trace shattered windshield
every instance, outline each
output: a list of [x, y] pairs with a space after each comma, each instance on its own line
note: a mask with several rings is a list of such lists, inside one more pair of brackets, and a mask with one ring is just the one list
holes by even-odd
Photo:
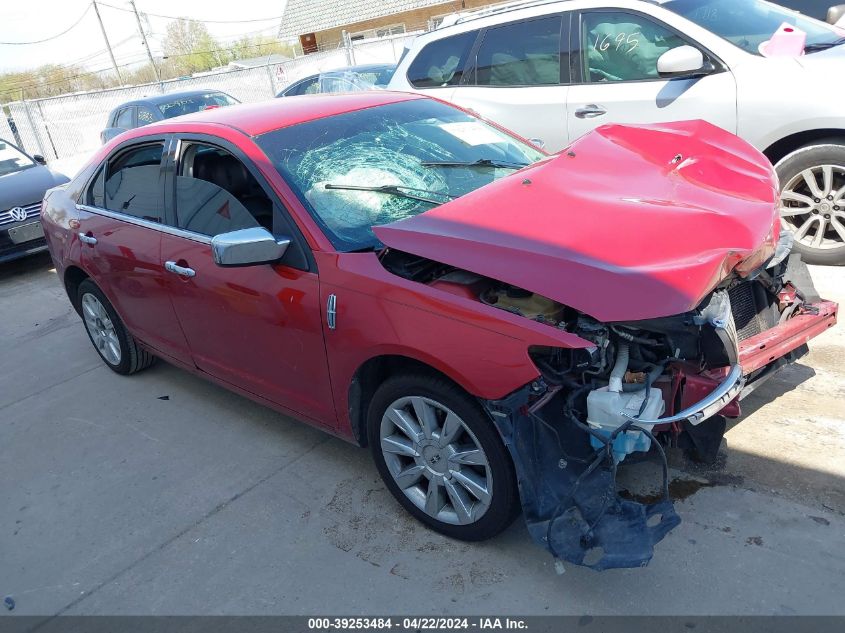
[[419, 99], [370, 108], [303, 123], [261, 135], [257, 141], [338, 250], [350, 251], [378, 247], [372, 227], [413, 216], [481, 187], [545, 156], [534, 147], [450, 106], [433, 100]]
[[[759, 48], [762, 43], [768, 41], [784, 22], [807, 33], [806, 46], [807, 53], [822, 50], [827, 46], [837, 44], [842, 34], [827, 24], [764, 0], [666, 0], [659, 3], [666, 8], [696, 23], [750, 53], [761, 55]], [[831, 4], [837, 3], [831, 0]]]

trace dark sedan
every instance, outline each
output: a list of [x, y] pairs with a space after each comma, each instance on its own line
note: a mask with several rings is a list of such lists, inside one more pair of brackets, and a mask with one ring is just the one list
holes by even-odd
[[221, 91], [195, 90], [148, 97], [122, 104], [109, 113], [106, 127], [101, 133], [101, 140], [104, 144], [122, 132], [155, 122], [209, 109], [238, 104], [239, 100]]
[[396, 68], [396, 64], [367, 64], [336, 69], [312, 75], [297, 81], [278, 93], [276, 97], [284, 97], [320, 93], [341, 93], [386, 88]]
[[41, 203], [46, 190], [69, 181], [64, 175], [54, 172], [47, 167], [44, 158], [38, 155], [30, 157], [14, 145], [0, 138], [0, 263], [45, 250], [46, 246], [42, 227], [39, 221]]

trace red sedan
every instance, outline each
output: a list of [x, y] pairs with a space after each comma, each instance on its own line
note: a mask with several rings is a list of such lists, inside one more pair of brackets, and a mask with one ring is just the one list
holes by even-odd
[[385, 484], [408, 511], [433, 529], [460, 539], [483, 540], [503, 530], [522, 509], [532, 537], [558, 558], [597, 568], [645, 565], [657, 541], [679, 522], [669, 498], [647, 505], [620, 498], [614, 489], [617, 464], [630, 455], [662, 457], [664, 445], [681, 445], [701, 459], [713, 458], [725, 428], [725, 418], [739, 415], [738, 400], [779, 368], [806, 353], [806, 342], [835, 323], [837, 307], [800, 284], [788, 234], [779, 232], [776, 180], [766, 158], [738, 138], [702, 122], [635, 127], [609, 126], [587, 135], [557, 156], [547, 156], [522, 139], [437, 100], [393, 93], [362, 93], [337, 97], [301, 97], [210, 111], [133, 130], [106, 144], [69, 185], [48, 192], [41, 217], [56, 269], [101, 358], [116, 373], [133, 374], [160, 358], [362, 446], [369, 445]]

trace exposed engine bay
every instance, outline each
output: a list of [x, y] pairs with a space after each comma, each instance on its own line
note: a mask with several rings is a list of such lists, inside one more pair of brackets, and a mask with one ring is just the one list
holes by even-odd
[[[714, 461], [726, 428], [726, 419], [741, 415], [738, 400], [783, 366], [807, 353], [805, 343], [745, 373], [740, 365], [741, 344], [803, 313], [806, 304], [817, 299], [808, 276], [800, 281], [805, 295], [792, 282], [795, 267], [806, 269], [797, 256], [787, 257], [791, 244], [784, 244], [764, 266], [743, 278], [732, 272], [693, 311], [673, 316], [637, 321], [604, 323], [561, 303], [489, 278], [396, 250], [386, 249], [379, 256], [384, 268], [397, 275], [576, 335], [594, 345], [576, 349], [535, 347], [528, 350], [541, 378], [502, 400], [483, 402], [514, 458], [526, 522], [534, 539], [558, 559], [599, 569], [644, 566], [653, 555], [653, 546], [680, 522], [669, 497], [665, 447], [680, 447], [698, 461]], [[649, 456], [662, 462], [664, 499], [650, 505], [624, 499], [617, 493], [616, 472], [621, 461]]]

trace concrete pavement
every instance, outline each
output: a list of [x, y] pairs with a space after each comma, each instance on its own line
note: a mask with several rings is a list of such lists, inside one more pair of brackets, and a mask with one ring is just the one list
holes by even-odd
[[[497, 539], [481, 544], [457, 543], [429, 531], [408, 516], [385, 490], [367, 453], [163, 363], [130, 378], [115, 375], [101, 364], [45, 255], [0, 267], [0, 596], [13, 595], [17, 614], [445, 614], [845, 614], [845, 404], [845, 338], [841, 324], [812, 343], [812, 352], [743, 402], [748, 415], [727, 434], [727, 461], [717, 468], [672, 470], [682, 523], [658, 547], [648, 568], [597, 572], [573, 566], [557, 576], [550, 556], [532, 544], [521, 519]], [[845, 302], [845, 269], [812, 270], [821, 295]]]

